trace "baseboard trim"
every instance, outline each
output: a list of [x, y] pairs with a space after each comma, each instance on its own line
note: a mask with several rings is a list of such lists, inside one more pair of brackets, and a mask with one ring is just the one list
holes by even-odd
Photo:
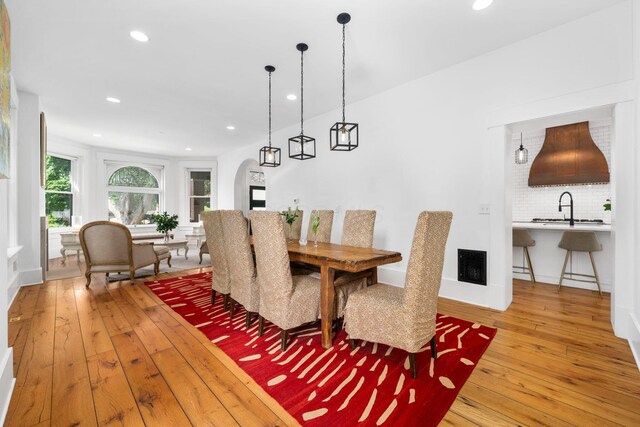
[[15, 299], [18, 294], [20, 287], [19, 280], [19, 276], [15, 275], [12, 279], [9, 285], [8, 290], [8, 304], [7, 308], [10, 309]]
[[36, 268], [36, 269], [20, 271], [19, 280], [20, 286], [24, 286], [38, 284], [43, 284], [42, 273], [42, 268]]
[[630, 328], [628, 341], [637, 366], [640, 371], [640, 323], [634, 314], [630, 314]]
[[4, 401], [0, 400], [0, 406], [1, 410], [0, 415], [0, 425], [4, 425], [9, 407], [9, 405], [16, 380], [13, 377], [13, 348], [8, 348], [5, 352], [5, 354], [0, 363], [0, 399], [4, 399]]
[[[562, 285], [564, 287], [569, 287], [588, 290], [597, 291], [597, 286], [593, 284], [579, 282], [575, 282], [565, 278]], [[552, 276], [548, 276], [540, 275], [536, 274], [536, 281], [540, 283], [556, 285], [559, 283], [559, 277]], [[513, 275], [514, 279], [518, 279], [523, 280], [530, 281], [530, 275], [525, 273], [525, 274], [514, 272]], [[611, 293], [612, 289], [611, 284], [601, 282], [602, 291], [607, 293]]]

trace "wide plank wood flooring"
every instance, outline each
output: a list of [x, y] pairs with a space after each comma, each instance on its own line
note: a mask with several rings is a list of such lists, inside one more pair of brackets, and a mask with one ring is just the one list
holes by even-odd
[[[81, 278], [47, 281], [44, 285], [23, 287], [9, 311], [9, 345], [14, 348], [14, 371], [17, 378], [5, 426], [142, 425], [219, 425], [224, 426], [297, 425], [296, 421], [202, 334], [164, 304], [139, 279], [133, 285], [128, 281], [105, 284], [104, 278], [96, 277], [87, 291]], [[439, 300], [439, 312], [497, 327], [498, 333], [443, 421], [441, 425], [580, 425], [640, 425], [640, 374], [626, 342], [613, 336], [609, 318], [610, 297], [600, 298], [593, 292], [564, 287], [558, 295], [556, 286], [514, 281], [514, 302], [505, 313], [444, 299]]]

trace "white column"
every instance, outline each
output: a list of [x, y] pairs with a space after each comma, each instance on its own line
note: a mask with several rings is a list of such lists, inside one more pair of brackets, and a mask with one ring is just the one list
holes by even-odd
[[[640, 0], [633, 0], [633, 41], [635, 93], [634, 92], [635, 103], [633, 111], [633, 119], [635, 123], [635, 133], [632, 140], [634, 147], [637, 147], [640, 142]], [[629, 285], [631, 286], [632, 309], [629, 321], [629, 331], [628, 338], [636, 360], [636, 363], [640, 365], [640, 273], [640, 269], [636, 268], [634, 276]], [[635, 173], [634, 181], [636, 190], [640, 187], [640, 173], [637, 171], [640, 166], [640, 149], [636, 149], [634, 169]], [[640, 220], [636, 213], [635, 218], [635, 254], [640, 254]], [[635, 207], [635, 212], [640, 214], [640, 197], [636, 196]], [[633, 261], [637, 262], [637, 256]]]
[[511, 168], [512, 156], [510, 152], [511, 133], [507, 127], [499, 126], [489, 129], [488, 156], [490, 165], [488, 179], [488, 191], [490, 203], [490, 244], [488, 253], [489, 307], [501, 310], [506, 310], [512, 302], [512, 231], [512, 210], [511, 201], [512, 185]]
[[18, 244], [23, 246], [19, 261], [20, 277], [21, 284], [33, 284], [42, 282], [42, 271], [40, 265], [40, 216], [44, 215], [44, 193], [40, 186], [40, 113], [39, 96], [25, 92], [17, 92], [20, 99], [20, 106], [18, 126], [18, 134], [20, 139], [18, 145], [18, 163], [17, 167], [18, 191]]

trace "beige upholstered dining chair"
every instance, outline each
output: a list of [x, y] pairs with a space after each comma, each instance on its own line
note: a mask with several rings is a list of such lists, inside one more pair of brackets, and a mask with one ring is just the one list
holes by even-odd
[[222, 221], [221, 218], [221, 211], [215, 210], [201, 213], [201, 217], [205, 230], [206, 240], [210, 255], [212, 267], [212, 290], [211, 301], [214, 305], [216, 292], [223, 295], [224, 309], [226, 312], [228, 306], [230, 289], [230, 280], [225, 250]]
[[356, 339], [362, 339], [406, 350], [409, 354], [410, 365], [413, 378], [417, 377], [416, 355], [429, 340], [433, 359], [437, 358], [436, 343], [436, 319], [438, 294], [441, 282], [444, 259], [444, 253], [452, 219], [452, 212], [422, 212], [419, 216], [413, 240], [412, 248], [408, 265], [404, 288], [387, 285], [377, 284], [351, 294], [345, 308], [345, 327], [353, 348]]
[[[298, 210], [298, 216], [292, 224], [291, 229], [291, 236], [289, 233], [289, 224], [286, 223], [284, 216], [281, 216], [283, 224], [285, 231], [285, 235], [288, 240], [290, 238], [298, 241], [301, 237], [301, 233], [304, 210]], [[250, 220], [251, 222], [251, 217]]]
[[292, 276], [291, 272], [284, 225], [278, 212], [260, 211], [251, 211], [250, 216], [253, 232], [254, 247], [260, 292], [260, 313], [259, 335], [262, 335], [264, 318], [281, 328], [281, 350], [286, 351], [289, 330], [309, 322], [313, 322], [318, 319], [320, 299], [320, 280], [308, 275], [300, 275]]
[[332, 210], [313, 210], [310, 216], [307, 233], [307, 241], [315, 241], [315, 236], [312, 230], [312, 222], [314, 217], [318, 216], [320, 217], [320, 221], [317, 232], [317, 242], [324, 243], [330, 243], [331, 239], [332, 227], [333, 223], [334, 211]]
[[343, 245], [367, 248], [371, 248], [373, 243], [374, 231], [376, 216], [376, 210], [347, 210], [345, 213], [343, 228], [343, 232], [341, 244]]
[[[347, 210], [345, 214], [344, 222], [343, 226], [342, 245], [367, 248], [371, 248], [373, 243], [374, 230], [376, 215], [376, 211], [372, 210]], [[337, 275], [334, 282], [335, 290], [335, 312], [338, 319], [343, 318], [343, 313], [349, 294], [366, 286], [367, 283], [372, 285], [372, 274], [369, 270], [358, 273], [351, 273], [343, 272]], [[367, 282], [356, 283], [364, 278]], [[341, 329], [341, 325], [338, 321], [337, 329]]]
[[259, 290], [253, 257], [249, 240], [246, 222], [241, 210], [230, 210], [221, 212], [225, 249], [231, 284], [230, 292], [231, 302], [230, 314], [233, 318], [236, 302], [244, 306], [246, 313], [246, 327], [249, 328], [253, 315], [259, 313]]
[[[82, 227], [79, 234], [81, 246], [85, 256], [86, 266], [85, 275], [87, 288], [91, 282], [91, 274], [128, 271], [133, 282], [136, 270], [149, 265], [154, 265], [154, 272], [158, 272], [160, 261], [154, 249], [153, 243], [143, 243], [133, 244], [130, 231], [125, 225], [108, 221], [96, 221], [87, 224]], [[168, 248], [160, 246], [156, 249], [165, 256]]]

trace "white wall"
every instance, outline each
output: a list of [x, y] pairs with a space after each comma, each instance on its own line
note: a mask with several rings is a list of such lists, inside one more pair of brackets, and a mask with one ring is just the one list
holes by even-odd
[[18, 288], [18, 280], [17, 259], [20, 249], [16, 247], [17, 237], [16, 231], [10, 232], [11, 228], [16, 226], [17, 219], [15, 201], [17, 190], [17, 179], [16, 175], [17, 163], [17, 150], [18, 98], [13, 79], [10, 80], [12, 89], [10, 101], [11, 112], [10, 155], [10, 179], [0, 179], [0, 319], [0, 423], [4, 423], [12, 390], [15, 382], [13, 375], [13, 350], [8, 345], [8, 318], [7, 314], [8, 308]]
[[[511, 147], [496, 145], [495, 141], [511, 140], [506, 129], [488, 132], [487, 119], [495, 111], [626, 81], [632, 78], [632, 57], [630, 3], [626, 2], [515, 44], [425, 77], [348, 106], [347, 119], [360, 123], [360, 147], [351, 153], [330, 152], [328, 148], [328, 129], [340, 115], [338, 110], [305, 121], [306, 134], [318, 138], [318, 155], [316, 159], [301, 162], [284, 158], [282, 167], [266, 170], [268, 187], [267, 201], [269, 209], [281, 209], [292, 204], [293, 197], [299, 197], [301, 209], [330, 208], [336, 209], [333, 240], [338, 241], [344, 209], [370, 208], [378, 210], [374, 246], [402, 251], [405, 260], [381, 271], [380, 279], [401, 285], [408, 260], [412, 235], [418, 213], [423, 210], [452, 210], [454, 217], [446, 253], [442, 295], [486, 306], [505, 309], [510, 299], [499, 297], [511, 286], [507, 255], [504, 250], [510, 225], [479, 213], [480, 204], [486, 204], [511, 218], [511, 206], [505, 207], [505, 191], [511, 191], [506, 161], [513, 161]], [[487, 288], [457, 282], [457, 248], [489, 250], [489, 284]], [[260, 142], [252, 146], [227, 153], [219, 158], [220, 208], [233, 208], [233, 180], [238, 167], [246, 158], [257, 158]], [[297, 134], [297, 125], [273, 134], [274, 145], [286, 150], [286, 139]]]
[[[633, 0], [633, 25], [634, 29], [633, 38], [634, 46], [636, 46], [634, 58], [634, 77], [636, 82], [635, 89], [635, 102], [631, 113], [635, 121], [635, 126], [633, 138], [636, 148], [640, 142], [640, 83], [640, 54], [637, 48], [640, 44], [640, 0]], [[633, 292], [629, 295], [624, 295], [629, 300], [634, 302], [631, 304], [629, 327], [629, 340], [637, 363], [640, 367], [640, 277], [638, 277], [638, 269], [636, 268], [633, 284]], [[640, 226], [637, 226], [633, 234], [635, 242], [635, 254], [640, 254]], [[636, 172], [632, 184], [636, 190], [640, 187], [640, 173]], [[640, 165], [640, 150], [636, 149], [634, 157], [635, 165]], [[635, 212], [640, 214], [640, 196], [635, 199]], [[634, 267], [637, 263], [637, 258], [633, 260]]]

